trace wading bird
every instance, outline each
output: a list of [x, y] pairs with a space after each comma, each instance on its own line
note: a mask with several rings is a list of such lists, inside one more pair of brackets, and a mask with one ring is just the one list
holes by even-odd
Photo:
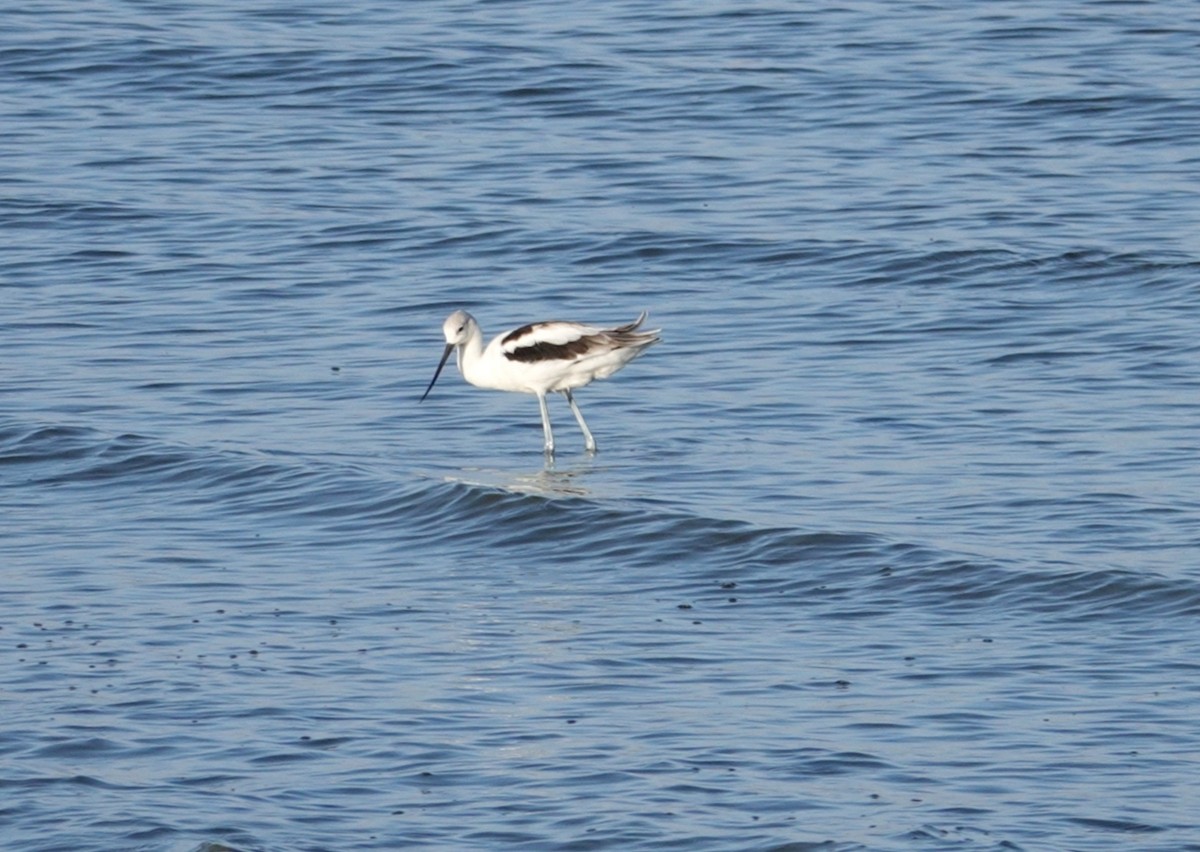
[[498, 335], [484, 348], [482, 330], [473, 316], [459, 309], [444, 321], [445, 350], [433, 377], [420, 401], [429, 395], [451, 353], [456, 351], [458, 367], [467, 382], [478, 387], [534, 394], [538, 399], [545, 439], [544, 452], [552, 457], [555, 446], [546, 400], [547, 393], [559, 392], [564, 395], [582, 431], [587, 452], [596, 452], [596, 443], [574, 399], [572, 391], [595, 380], [609, 377], [660, 339], [659, 330], [637, 331], [648, 315], [644, 312], [633, 322], [610, 329], [573, 322], [555, 321], [533, 323]]

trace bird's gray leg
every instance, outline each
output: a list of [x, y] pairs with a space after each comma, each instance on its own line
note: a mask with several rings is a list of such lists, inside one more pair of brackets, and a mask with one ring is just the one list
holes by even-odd
[[547, 456], [553, 456], [554, 452], [554, 442], [547, 404], [545, 394], [537, 394], [540, 409], [545, 438], [544, 451]]
[[571, 390], [568, 389], [563, 392], [574, 415], [583, 433], [585, 440], [585, 447], [586, 451], [594, 453], [597, 449], [595, 440], [583, 417], [581, 412], [574, 399]]

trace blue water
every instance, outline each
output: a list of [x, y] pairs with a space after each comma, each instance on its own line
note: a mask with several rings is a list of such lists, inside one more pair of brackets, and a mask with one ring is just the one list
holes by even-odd
[[[1200, 154], [1200, 8], [1191, 2], [951, 3], [519, 2], [165, 3], [46, 2], [0, 12], [0, 846], [17, 850], [168, 850], [174, 852], [391, 849], [1200, 850]], [[565, 406], [552, 399], [560, 455], [546, 463], [534, 399], [473, 389], [451, 373], [417, 406], [442, 349], [441, 320], [462, 306], [492, 334], [544, 317], [618, 324], [646, 309], [665, 340], [617, 376], [577, 394], [601, 448], [590, 458]]]

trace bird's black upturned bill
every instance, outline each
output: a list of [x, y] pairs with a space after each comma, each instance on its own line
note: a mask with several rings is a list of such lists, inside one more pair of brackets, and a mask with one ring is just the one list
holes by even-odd
[[433, 377], [429, 385], [418, 402], [423, 402], [435, 384], [444, 366], [454, 349], [454, 344], [447, 344], [444, 350], [444, 352]]

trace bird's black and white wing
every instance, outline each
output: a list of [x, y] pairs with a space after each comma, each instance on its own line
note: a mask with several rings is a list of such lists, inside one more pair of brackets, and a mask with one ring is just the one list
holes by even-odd
[[528, 363], [551, 361], [575, 361], [629, 347], [640, 348], [658, 340], [657, 332], [636, 332], [637, 328], [645, 321], [644, 313], [634, 322], [608, 329], [574, 322], [556, 321], [534, 323], [520, 327], [505, 335], [501, 342], [501, 349], [507, 360]]

